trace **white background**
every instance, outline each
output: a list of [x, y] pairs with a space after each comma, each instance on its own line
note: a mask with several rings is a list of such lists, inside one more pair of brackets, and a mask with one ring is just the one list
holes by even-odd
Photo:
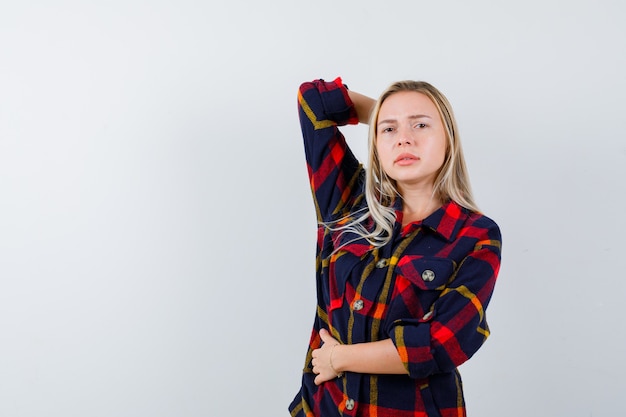
[[[498, 222], [503, 232], [503, 265], [488, 315], [493, 337], [462, 369], [471, 417], [616, 416], [623, 411], [626, 340], [622, 309], [626, 292], [624, 271], [626, 175], [626, 6], [621, 0], [569, 1], [291, 1], [2, 1], [0, 8], [0, 417], [81, 416], [288, 416], [287, 407], [297, 389], [315, 308], [314, 289], [315, 222], [296, 112], [296, 90], [301, 81], [342, 76], [350, 88], [375, 97], [392, 81], [406, 78], [427, 80], [444, 91], [455, 107], [477, 200], [483, 211]], [[366, 129], [354, 126], [345, 131], [358, 153], [364, 150]]]

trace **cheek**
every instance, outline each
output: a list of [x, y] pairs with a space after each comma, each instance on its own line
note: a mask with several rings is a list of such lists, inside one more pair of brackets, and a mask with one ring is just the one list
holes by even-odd
[[448, 145], [447, 141], [445, 139], [441, 139], [433, 148], [433, 155], [442, 165], [444, 161], [445, 161], [447, 153]]
[[440, 147], [439, 152], [440, 159], [442, 163], [446, 159], [447, 151], [447, 147], [448, 146], [444, 145]]
[[376, 147], [376, 152], [378, 156], [379, 161], [382, 166], [386, 166], [388, 163], [388, 161], [390, 153], [390, 149], [389, 147], [379, 143]]
[[390, 153], [393, 149], [394, 144], [393, 141], [387, 140], [379, 140], [378, 142], [377, 140], [376, 148], [380, 156], [381, 155], [386, 155]]

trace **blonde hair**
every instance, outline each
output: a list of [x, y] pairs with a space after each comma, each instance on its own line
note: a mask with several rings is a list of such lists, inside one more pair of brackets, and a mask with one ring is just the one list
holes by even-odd
[[[431, 100], [439, 113], [446, 133], [447, 143], [445, 159], [435, 179], [433, 196], [443, 202], [452, 201], [471, 211], [479, 211], [474, 200], [456, 123], [451, 104], [439, 90], [427, 82], [407, 80], [393, 83], [381, 94], [372, 111], [369, 122], [369, 149], [366, 173], [365, 195], [367, 206], [365, 210], [352, 214], [353, 218], [345, 224], [333, 229], [345, 232], [352, 231], [376, 247], [384, 246], [391, 238], [396, 219], [393, 201], [397, 198], [402, 198], [394, 181], [384, 172], [376, 148], [378, 115], [383, 102], [393, 94], [406, 91], [421, 93]], [[365, 221], [370, 218], [374, 221], [374, 230], [368, 230], [365, 226]]]

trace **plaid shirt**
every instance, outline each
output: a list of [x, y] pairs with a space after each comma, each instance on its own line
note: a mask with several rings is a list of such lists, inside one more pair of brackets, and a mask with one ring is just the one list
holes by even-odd
[[[463, 208], [451, 200], [423, 220], [402, 227], [402, 208], [398, 198], [395, 206], [397, 219], [390, 243], [377, 249], [355, 234], [333, 232], [319, 225], [316, 265], [317, 293], [317, 311], [304, 368], [302, 386], [289, 408], [292, 416], [323, 417], [338, 416], [457, 417], [466, 415], [461, 380], [457, 368], [476, 352], [490, 334], [484, 313], [492, 294], [500, 263], [500, 229], [491, 219]], [[299, 112], [310, 181], [319, 222], [333, 222], [364, 207], [364, 170], [351, 152], [337, 126], [358, 123], [356, 112], [344, 86], [339, 78], [331, 83], [320, 80], [302, 84], [298, 96]], [[325, 327], [342, 345], [392, 339], [408, 375], [375, 375], [346, 372], [343, 377], [315, 386], [311, 363], [312, 351], [321, 345], [318, 331]]]

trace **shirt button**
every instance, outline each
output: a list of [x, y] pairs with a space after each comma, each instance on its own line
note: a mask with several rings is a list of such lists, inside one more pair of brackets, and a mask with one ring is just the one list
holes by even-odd
[[381, 259], [376, 263], [376, 267], [379, 268], [383, 268], [387, 266], [388, 264], [388, 260], [386, 259]]
[[423, 280], [427, 282], [433, 281], [435, 278], [435, 274], [432, 270], [428, 269], [423, 271], [422, 275], [421, 275]]
[[364, 306], [364, 304], [363, 300], [359, 299], [353, 303], [353, 309], [357, 311], [361, 310]]
[[346, 402], [346, 409], [350, 411], [354, 409], [355, 404], [353, 399], [347, 399]]

